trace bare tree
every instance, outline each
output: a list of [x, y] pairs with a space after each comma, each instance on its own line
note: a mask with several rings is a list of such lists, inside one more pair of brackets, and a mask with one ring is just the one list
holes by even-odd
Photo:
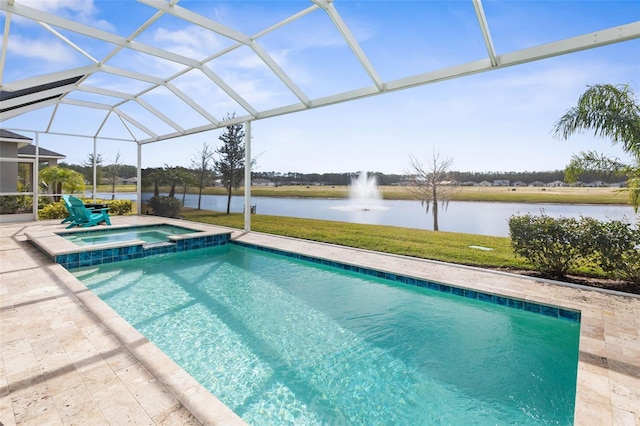
[[446, 210], [448, 204], [457, 188], [450, 180], [450, 168], [453, 162], [453, 158], [447, 157], [443, 157], [438, 153], [434, 151], [433, 156], [425, 166], [417, 159], [410, 154], [410, 170], [406, 173], [413, 177], [413, 183], [406, 188], [426, 207], [427, 214], [431, 208], [433, 218], [433, 227], [434, 231], [438, 231], [438, 202]]
[[120, 152], [118, 151], [115, 158], [114, 163], [106, 167], [108, 181], [111, 185], [112, 189], [112, 195], [111, 199], [114, 200], [115, 198], [115, 187], [117, 183], [119, 176], [120, 166]]
[[211, 174], [211, 170], [214, 152], [208, 143], [203, 143], [202, 149], [196, 153], [196, 156], [192, 160], [192, 168], [196, 171], [197, 183], [199, 188], [198, 205], [197, 210], [201, 210], [201, 200], [203, 187], [206, 185], [208, 179]]

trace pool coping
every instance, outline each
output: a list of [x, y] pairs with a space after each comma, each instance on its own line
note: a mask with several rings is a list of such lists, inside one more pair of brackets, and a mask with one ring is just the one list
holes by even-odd
[[[580, 345], [576, 399], [575, 424], [640, 424], [640, 409], [636, 406], [640, 397], [640, 297], [601, 291], [586, 287], [473, 268], [374, 252], [252, 232], [248, 233], [217, 227], [232, 232], [232, 241], [298, 253], [331, 261], [361, 265], [371, 269], [413, 276], [432, 281], [552, 306], [559, 306], [581, 312]], [[166, 356], [118, 316], [65, 269], [46, 260], [38, 268], [48, 268], [95, 316], [97, 321], [105, 327], [138, 359], [144, 364], [160, 383], [167, 387], [201, 423], [220, 422], [232, 424], [244, 423], [224, 406], [213, 409], [219, 402], [172, 362], [167, 363]], [[45, 225], [41, 221], [29, 224], [21, 224], [21, 239], [28, 232], [37, 230]], [[152, 219], [144, 216], [130, 217], [129, 222], [152, 223]], [[5, 286], [4, 277], [12, 271], [2, 267], [3, 278], [1, 286]], [[195, 226], [193, 222], [179, 221], [183, 225]], [[54, 230], [56, 224], [45, 224]], [[8, 227], [2, 224], [0, 231]]]
[[[86, 232], [108, 230], [127, 229], [132, 225], [115, 223], [110, 226], [99, 226], [96, 228], [80, 228], [60, 230], [46, 229], [41, 229], [34, 231], [25, 231], [24, 234], [28, 240], [33, 242], [47, 255], [54, 260], [56, 256], [72, 253], [80, 252], [88, 252], [103, 249], [127, 247], [134, 245], [140, 245], [155, 244], [136, 239], [124, 241], [80, 246], [66, 239], [58, 234], [85, 234]], [[179, 241], [196, 237], [201, 237], [214, 236], [231, 232], [220, 228], [211, 229], [211, 226], [195, 222], [188, 222], [190, 225], [185, 225], [184, 221], [177, 222], [173, 219], [154, 217], [151, 223], [140, 225], [136, 225], [136, 227], [148, 227], [166, 225], [172, 225], [190, 229], [195, 232], [184, 234], [169, 236], [169, 241]]]

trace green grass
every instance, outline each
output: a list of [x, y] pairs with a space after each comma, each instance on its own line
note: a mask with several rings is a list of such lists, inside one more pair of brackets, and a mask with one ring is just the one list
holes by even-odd
[[[251, 231], [284, 236], [400, 255], [491, 269], [536, 271], [534, 267], [525, 259], [515, 256], [511, 247], [511, 238], [416, 229], [390, 226], [357, 224], [343, 222], [264, 215], [251, 215]], [[187, 220], [240, 229], [244, 229], [244, 215], [239, 213], [227, 214], [220, 212], [182, 208], [181, 215]], [[586, 264], [573, 271], [571, 275], [595, 278], [608, 278], [605, 272], [592, 264]], [[483, 250], [469, 246], [490, 248], [493, 250]]]
[[[446, 232], [438, 232], [398, 227], [356, 224], [342, 222], [261, 215], [251, 215], [252, 230], [260, 232], [371, 250], [382, 252], [484, 267], [530, 269], [526, 261], [515, 257], [511, 249], [509, 238]], [[243, 215], [238, 213], [227, 215], [223, 213], [185, 208], [181, 213], [184, 219], [235, 228], [243, 228]], [[468, 246], [480, 246], [494, 249], [487, 251], [471, 248]]]

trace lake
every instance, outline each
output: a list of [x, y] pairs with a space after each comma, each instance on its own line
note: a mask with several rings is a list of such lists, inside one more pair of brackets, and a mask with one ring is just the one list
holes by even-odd
[[[635, 223], [640, 221], [640, 215], [635, 215], [631, 206], [611, 205], [541, 204], [484, 202], [458, 202], [450, 202], [446, 210], [440, 207], [439, 214], [439, 231], [455, 232], [505, 237], [509, 237], [508, 222], [509, 217], [515, 214], [539, 214], [543, 211], [548, 215], [554, 217], [575, 217], [586, 216], [601, 220], [626, 220]], [[433, 230], [433, 220], [431, 212], [427, 213], [419, 201], [395, 200], [386, 200], [381, 203], [384, 210], [373, 209], [366, 211], [348, 209], [350, 202], [344, 199], [316, 199], [252, 197], [252, 205], [255, 205], [257, 214], [328, 220], [367, 224], [373, 224]], [[217, 211], [226, 211], [226, 196], [202, 195], [201, 209]], [[244, 204], [243, 196], [233, 196], [231, 204], [231, 212], [242, 212]], [[198, 195], [188, 194], [185, 200], [185, 207], [197, 207]], [[135, 199], [135, 194], [117, 193], [115, 197], [123, 199]], [[110, 194], [98, 194], [98, 197], [111, 198]], [[153, 194], [145, 193], [142, 199], [148, 199]], [[183, 199], [180, 194], [177, 199]]]

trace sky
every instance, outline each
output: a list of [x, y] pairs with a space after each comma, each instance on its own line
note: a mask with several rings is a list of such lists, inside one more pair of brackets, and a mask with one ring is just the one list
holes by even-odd
[[[640, 39], [296, 113], [252, 121], [252, 154], [256, 161], [255, 171], [316, 173], [370, 171], [401, 174], [408, 172], [410, 155], [425, 163], [436, 154], [453, 159], [453, 171], [542, 171], [563, 169], [576, 152], [594, 150], [630, 163], [631, 159], [620, 147], [590, 134], [576, 135], [566, 141], [555, 138], [552, 131], [554, 124], [591, 84], [628, 84], [640, 96]], [[486, 50], [471, 1], [368, 1], [334, 0], [334, 5], [384, 82], [486, 58]], [[483, 4], [497, 55], [640, 20], [640, 2], [630, 1], [487, 1]], [[313, 13], [258, 39], [259, 43], [311, 100], [373, 84], [322, 11]], [[89, 64], [88, 59], [33, 22], [13, 16], [2, 84]], [[155, 10], [136, 1], [16, 0], [17, 4], [44, 10], [108, 32], [128, 35], [153, 15]], [[184, 0], [178, 4], [251, 36], [312, 4], [308, 1], [210, 1]], [[293, 96], [265, 72], [265, 64], [241, 48], [227, 57], [212, 61], [210, 67], [260, 110], [296, 102]], [[135, 40], [201, 60], [231, 44], [228, 39], [164, 16]], [[205, 143], [218, 148], [220, 129], [142, 146], [142, 167], [189, 166]], [[174, 84], [218, 117], [232, 113], [245, 114], [191, 73], [175, 80]], [[93, 139], [41, 134], [40, 146], [67, 155], [67, 163], [84, 163], [93, 149]], [[175, 65], [125, 52], [117, 54], [108, 64], [165, 78], [176, 73]], [[86, 131], [104, 118], [104, 110], [80, 116], [77, 107], [60, 106], [51, 128], [61, 132]], [[158, 90], [143, 95], [186, 128], [207, 124], [185, 104], [163, 103], [165, 94]], [[136, 143], [98, 139], [97, 151], [108, 165], [120, 154], [119, 163], [136, 165]], [[4, 128], [21, 129], [46, 126], [53, 114], [53, 106], [0, 123]], [[145, 87], [98, 74], [84, 82], [133, 94]], [[94, 44], [88, 38], [60, 31], [94, 58], [103, 59], [114, 47]], [[98, 96], [85, 93], [75, 99], [100, 102]], [[144, 113], [132, 108], [127, 113], [143, 121]]]

